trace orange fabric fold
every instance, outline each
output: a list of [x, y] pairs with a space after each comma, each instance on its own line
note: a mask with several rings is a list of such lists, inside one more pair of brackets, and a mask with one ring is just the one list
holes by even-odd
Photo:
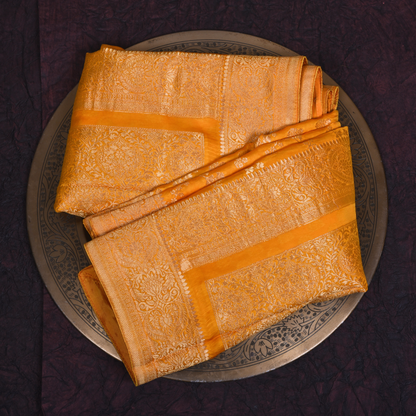
[[322, 91], [322, 99], [323, 111], [324, 113], [329, 112], [337, 108], [339, 99], [339, 88], [336, 86], [330, 86], [324, 85]]
[[301, 104], [300, 109], [300, 121], [303, 121], [322, 116], [323, 113], [322, 98], [323, 100], [322, 71], [320, 67], [309, 65], [305, 65], [303, 68], [300, 93], [301, 98], [300, 101]]
[[[285, 147], [271, 147], [260, 157], [250, 158], [264, 146], [271, 146], [280, 141], [270, 142], [263, 136], [242, 156], [255, 162], [240, 166], [228, 176], [209, 183], [191, 195], [106, 233], [86, 244], [86, 250], [94, 266], [79, 273], [85, 291], [91, 290], [85, 282], [89, 280], [103, 288], [99, 293], [106, 293], [115, 318], [102, 323], [119, 351], [129, 351], [123, 360], [136, 385], [209, 359], [253, 334], [275, 323], [307, 304], [367, 290], [367, 285], [361, 263], [357, 226], [355, 217], [354, 186], [347, 128], [335, 128], [316, 135], [322, 127], [316, 122], [308, 139], [298, 137]], [[101, 296], [89, 295], [93, 307], [100, 309]], [[326, 127], [335, 124], [333, 114]], [[238, 157], [221, 166], [237, 161]], [[113, 337], [115, 321], [118, 326]], [[300, 130], [301, 122], [294, 129]]]
[[152, 191], [243, 147], [257, 137], [313, 117], [318, 119], [323, 113], [323, 98], [328, 109], [328, 99], [323, 93], [321, 68], [307, 64], [306, 57], [263, 57], [171, 52], [153, 52], [125, 51], [120, 48], [104, 45], [100, 51], [87, 55], [83, 72], [78, 88], [54, 210], [86, 217]]

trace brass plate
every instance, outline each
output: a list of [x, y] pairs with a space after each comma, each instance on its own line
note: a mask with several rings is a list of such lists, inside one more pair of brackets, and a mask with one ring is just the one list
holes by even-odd
[[[56, 111], [44, 132], [33, 160], [29, 181], [27, 199], [27, 219], [31, 245], [36, 262], [45, 284], [58, 306], [71, 322], [89, 339], [113, 357], [119, 357], [88, 302], [77, 279], [77, 272], [89, 264], [82, 245], [89, 239], [78, 217], [55, 213], [53, 207], [65, 149], [76, 88], [74, 88], [63, 101]], [[349, 315], [361, 298], [361, 293], [324, 303], [309, 305], [286, 319], [211, 360], [186, 370], [167, 376], [172, 379], [191, 381], [219, 381], [239, 379], [267, 372], [294, 360], [309, 351], [329, 336]], [[380, 259], [387, 228], [387, 192], [384, 171], [375, 141], [364, 119], [349, 97], [341, 90], [339, 107], [341, 124], [349, 126], [354, 168], [357, 214], [363, 262], [369, 283]], [[195, 31], [167, 35], [143, 42], [130, 48], [132, 50], [175, 51], [255, 55], [292, 56], [297, 54], [279, 45], [256, 37], [232, 32], [210, 31]], [[325, 74], [324, 83], [331, 85], [337, 84]]]

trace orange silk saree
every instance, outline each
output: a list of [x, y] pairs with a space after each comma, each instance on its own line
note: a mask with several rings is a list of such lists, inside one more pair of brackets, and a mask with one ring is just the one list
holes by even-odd
[[308, 303], [324, 301], [366, 290], [367, 284], [362, 267], [355, 210], [355, 197], [348, 129], [340, 126], [337, 112], [338, 88], [322, 86], [321, 68], [306, 65], [306, 58], [239, 57], [174, 53], [127, 52], [110, 47], [88, 56], [77, 98], [55, 209], [85, 216], [84, 224], [93, 239], [84, 246], [93, 265], [79, 272], [79, 279], [89, 300], [136, 385], [205, 361], [279, 321]]
[[55, 206], [57, 212], [63, 211], [84, 217], [131, 199], [178, 178], [240, 148], [258, 136], [323, 114], [323, 100], [327, 113], [336, 108], [336, 101], [322, 86], [322, 73], [319, 67], [308, 65], [305, 57], [270, 57], [203, 54], [175, 52], [131, 52], [104, 45], [100, 51], [87, 55], [83, 73], [78, 87]]

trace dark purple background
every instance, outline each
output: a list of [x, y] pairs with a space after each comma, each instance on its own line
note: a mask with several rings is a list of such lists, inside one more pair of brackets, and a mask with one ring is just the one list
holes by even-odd
[[[0, 4], [0, 175], [0, 251], [1, 255], [0, 318], [0, 415], [156, 415], [416, 415], [416, 191], [416, 4], [410, 0], [383, 1], [192, 0], [170, 1], [48, 0], [2, 0]], [[153, 37], [175, 32], [200, 29], [230, 30], [263, 37], [306, 55], [340, 84], [361, 110], [379, 146], [386, 172], [389, 195], [389, 225], [384, 253], [369, 290], [347, 321], [329, 338], [307, 355], [280, 369], [251, 379], [215, 384], [188, 383], [162, 379], [135, 388], [122, 364], [107, 355], [80, 334], [59, 311], [44, 287], [32, 257], [26, 227], [26, 189], [31, 162], [43, 129], [62, 100], [78, 81], [86, 52], [96, 51], [103, 42], [126, 47]]]

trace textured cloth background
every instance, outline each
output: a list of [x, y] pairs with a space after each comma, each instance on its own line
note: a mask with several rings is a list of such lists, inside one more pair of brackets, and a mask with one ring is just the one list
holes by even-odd
[[[416, 408], [416, 71], [416, 3], [409, 0], [332, 1], [238, 0], [182, 1], [58, 0], [0, 1], [0, 184], [0, 254], [1, 258], [0, 323], [0, 415], [182, 415], [413, 415]], [[337, 81], [361, 110], [379, 146], [386, 173], [389, 196], [389, 222], [386, 243], [379, 267], [368, 292], [348, 319], [334, 334], [308, 354], [292, 363], [267, 374], [244, 380], [214, 384], [189, 383], [160, 379], [135, 389], [122, 364], [106, 354], [80, 334], [62, 314], [45, 290], [31, 254], [26, 227], [26, 189], [31, 162], [43, 129], [62, 100], [79, 80], [86, 51], [96, 51], [103, 42], [125, 47], [153, 37], [174, 32], [198, 29], [230, 30], [259, 36], [278, 43], [305, 55]]]

